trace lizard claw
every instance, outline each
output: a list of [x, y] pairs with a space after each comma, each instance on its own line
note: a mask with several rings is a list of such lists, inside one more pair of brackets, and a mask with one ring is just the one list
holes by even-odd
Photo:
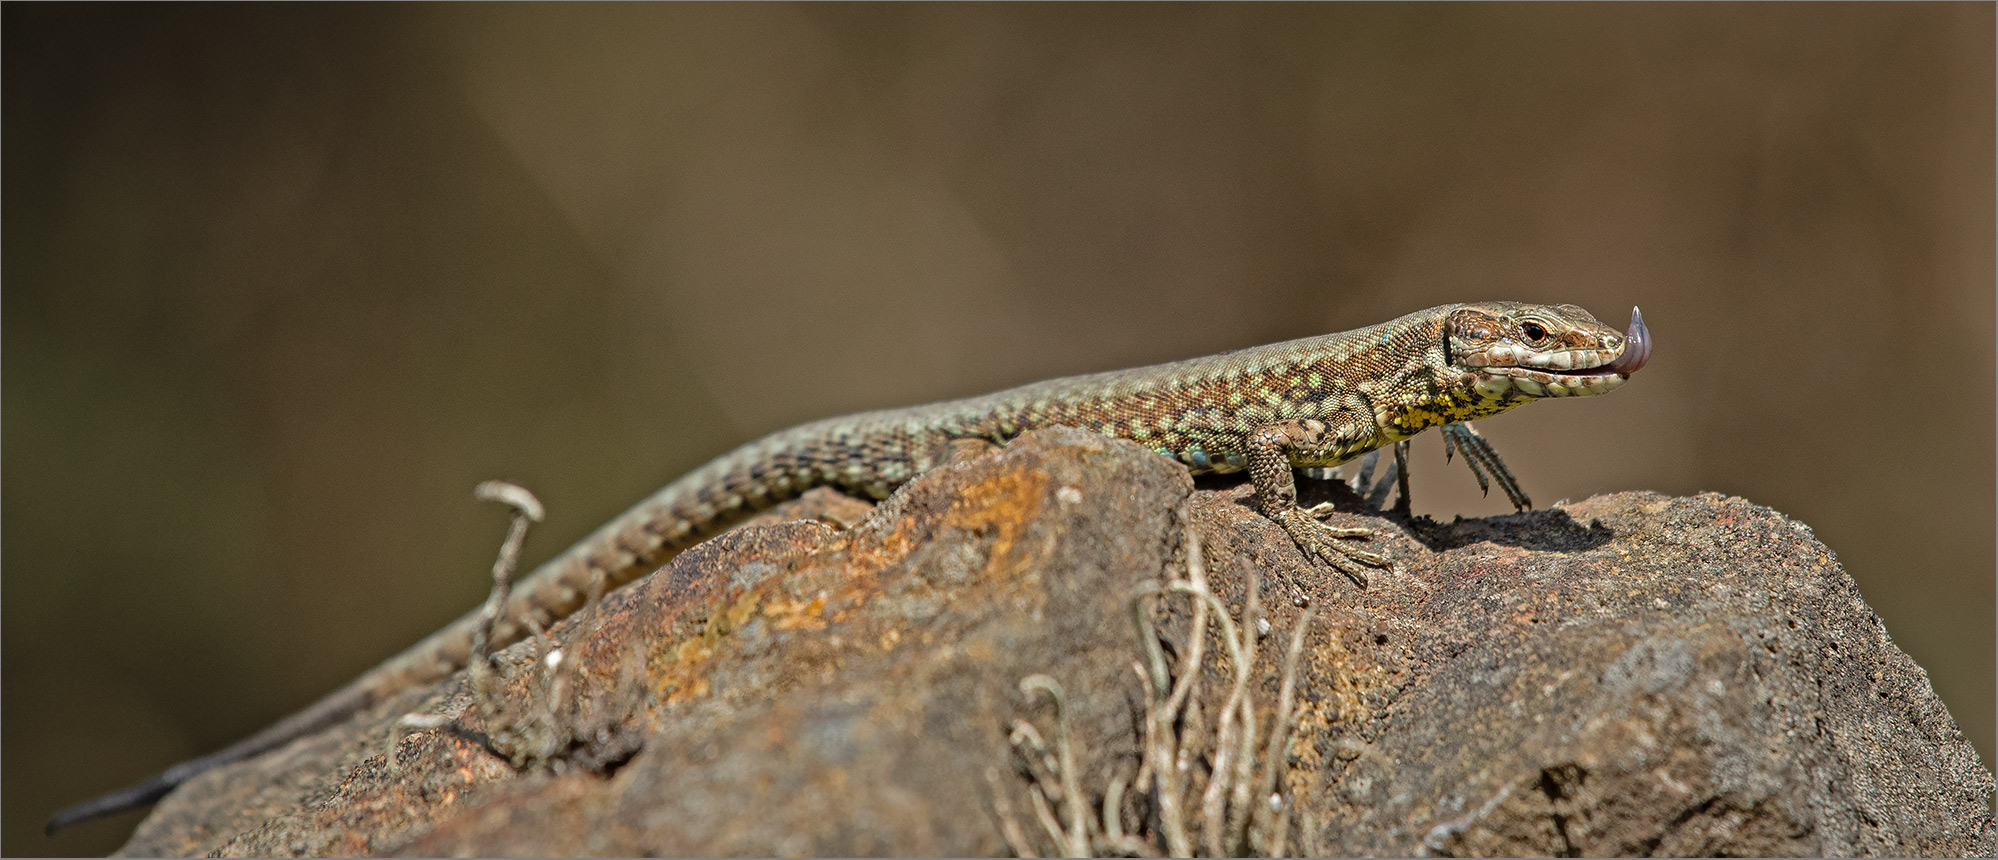
[[1324, 504], [1310, 509], [1294, 509], [1293, 515], [1284, 518], [1281, 522], [1307, 557], [1316, 559], [1333, 567], [1363, 588], [1368, 586], [1365, 567], [1390, 567], [1391, 561], [1384, 555], [1359, 549], [1342, 539], [1370, 539], [1373, 535], [1371, 530], [1364, 528], [1330, 526], [1313, 518], [1313, 512]]
[[1303, 513], [1315, 519], [1324, 517], [1334, 511], [1334, 504], [1331, 502], [1322, 502], [1303, 509]]

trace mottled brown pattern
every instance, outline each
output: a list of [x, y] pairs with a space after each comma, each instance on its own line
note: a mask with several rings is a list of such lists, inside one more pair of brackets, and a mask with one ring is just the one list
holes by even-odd
[[[1537, 397], [1604, 393], [1627, 378], [1602, 368], [1624, 349], [1625, 337], [1576, 306], [1488, 302], [1431, 308], [1374, 326], [1147, 367], [1050, 380], [978, 397], [827, 419], [790, 428], [749, 443], [672, 482], [523, 579], [493, 635], [495, 650], [522, 639], [532, 622], [546, 625], [579, 609], [591, 593], [613, 588], [656, 568], [675, 554], [769, 506], [823, 485], [881, 499], [912, 478], [949, 461], [960, 440], [982, 439], [1001, 444], [1029, 430], [1072, 426], [1138, 442], [1180, 462], [1195, 474], [1250, 471], [1259, 511], [1285, 528], [1303, 551], [1365, 584], [1363, 566], [1385, 562], [1338, 539], [1367, 536], [1365, 530], [1329, 528], [1297, 505], [1292, 468], [1335, 466], [1437, 426], [1492, 416]], [[144, 804], [203, 770], [260, 753], [415, 685], [447, 676], [468, 661], [476, 611], [445, 627], [302, 712], [229, 749], [177, 767], [155, 781], [72, 810], [70, 821]], [[1555, 361], [1595, 371], [1553, 371]]]

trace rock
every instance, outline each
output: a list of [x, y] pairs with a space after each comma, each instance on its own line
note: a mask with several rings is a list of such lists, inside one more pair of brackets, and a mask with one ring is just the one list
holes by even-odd
[[[1116, 846], [1101, 811], [1113, 794], [1111, 826], [1161, 852], [1164, 801], [1151, 779], [1133, 784], [1150, 743], [1186, 749], [1183, 808], [1193, 848], [1225, 830], [1229, 847], [1339, 854], [1992, 854], [1992, 781], [1912, 660], [1896, 649], [1845, 573], [1803, 525], [1737, 498], [1620, 493], [1549, 511], [1444, 524], [1365, 513], [1342, 485], [1310, 482], [1305, 494], [1341, 504], [1328, 523], [1371, 527], [1396, 565], [1361, 591], [1340, 575], [1304, 564], [1285, 533], [1252, 511], [1241, 483], [1198, 489], [1179, 466], [1135, 445], [1062, 428], [1026, 435], [999, 454], [929, 473], [876, 507], [820, 490], [689, 552], [552, 629], [556, 667], [532, 640], [499, 654], [501, 684], [482, 703], [465, 675], [409, 693], [333, 731], [201, 777], [163, 800], [122, 854], [993, 854], [1058, 850], [1037, 812], [1068, 828], [1085, 801], [1096, 851]], [[1227, 707], [1237, 668], [1212, 618], [1186, 711], [1147, 742], [1147, 666], [1133, 604], [1180, 675], [1193, 655], [1191, 600], [1159, 585], [1185, 576], [1195, 538], [1212, 589], [1246, 632], [1265, 626], [1240, 615], [1258, 602], [1269, 634], [1249, 643], [1244, 708]], [[1225, 778], [1211, 807], [1203, 796], [1225, 713], [1250, 717], [1256, 728], [1242, 795]], [[1303, 604], [1313, 605], [1286, 713], [1279, 668]], [[1034, 674], [1059, 682], [1061, 710], [1019, 684]], [[396, 718], [411, 712], [450, 718], [445, 729], [394, 729]], [[1276, 722], [1292, 727], [1273, 774], [1263, 745]]]
[[1346, 604], [1352, 620], [1340, 625], [1347, 652], [1333, 674], [1359, 705], [1342, 716], [1367, 752], [1325, 776], [1323, 851], [1335, 854], [1601, 855], [1989, 855], [1993, 852], [1992, 780], [1914, 662], [1897, 648], [1833, 556], [1804, 525], [1742, 500], [1710, 494], [1687, 499], [1621, 492], [1561, 509], [1428, 529], [1425, 551], [1396, 551], [1405, 569]]

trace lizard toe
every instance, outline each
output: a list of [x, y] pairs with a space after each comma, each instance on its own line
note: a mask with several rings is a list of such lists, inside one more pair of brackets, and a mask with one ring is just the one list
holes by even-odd
[[1294, 515], [1283, 518], [1283, 525], [1306, 556], [1333, 567], [1364, 588], [1367, 583], [1365, 567], [1390, 567], [1390, 561], [1386, 556], [1360, 549], [1348, 543], [1348, 539], [1370, 539], [1373, 535], [1370, 529], [1329, 526], [1314, 519], [1304, 510], [1297, 510]]

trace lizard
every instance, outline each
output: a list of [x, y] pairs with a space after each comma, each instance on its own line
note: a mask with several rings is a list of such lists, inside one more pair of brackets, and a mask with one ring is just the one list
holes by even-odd
[[[819, 420], [769, 434], [698, 467], [621, 514], [525, 577], [490, 632], [494, 651], [583, 607], [589, 594], [624, 584], [760, 510], [822, 485], [881, 499], [917, 475], [950, 462], [963, 444], [1000, 445], [1028, 431], [1051, 426], [1077, 427], [1136, 442], [1178, 461], [1194, 474], [1248, 472], [1254, 508], [1286, 531], [1305, 556], [1333, 566], [1364, 587], [1364, 568], [1388, 566], [1387, 558], [1347, 542], [1371, 534], [1364, 528], [1336, 528], [1318, 520], [1330, 506], [1299, 507], [1293, 469], [1324, 470], [1393, 444], [1401, 461], [1407, 439], [1441, 425], [1474, 467], [1491, 451], [1464, 422], [1496, 415], [1532, 400], [1604, 394], [1621, 386], [1648, 361], [1652, 341], [1636, 307], [1626, 333], [1600, 322], [1579, 306], [1481, 302], [1436, 306], [1377, 325], [1146, 367], [1060, 378], [980, 396]], [[225, 749], [174, 766], [154, 778], [56, 813], [46, 830], [150, 804], [205, 770], [256, 756], [336, 724], [401, 691], [445, 678], [468, 665], [479, 620], [475, 610], [308, 707]], [[1501, 483], [1518, 506], [1527, 505], [1500, 465]]]

